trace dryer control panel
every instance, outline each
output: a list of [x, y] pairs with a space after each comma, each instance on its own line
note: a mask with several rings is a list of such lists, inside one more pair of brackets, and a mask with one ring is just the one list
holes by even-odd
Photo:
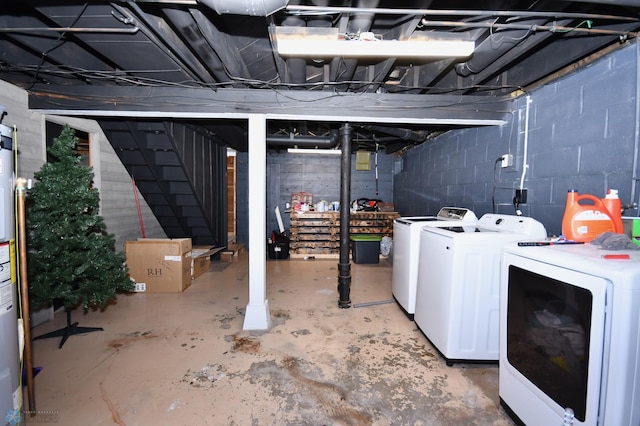
[[542, 224], [536, 220], [530, 217], [512, 215], [496, 214], [485, 214], [478, 221], [478, 227], [486, 228], [499, 231], [517, 233], [535, 236], [542, 238], [546, 238], [546, 230]]

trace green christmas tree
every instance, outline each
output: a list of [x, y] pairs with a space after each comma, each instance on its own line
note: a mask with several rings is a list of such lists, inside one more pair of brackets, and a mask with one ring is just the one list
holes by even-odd
[[115, 251], [115, 237], [107, 232], [103, 218], [99, 214], [99, 192], [92, 184], [94, 176], [92, 168], [80, 164], [81, 158], [75, 150], [78, 140], [73, 129], [65, 125], [60, 135], [48, 151], [57, 161], [44, 164], [40, 170], [34, 174], [36, 180], [27, 197], [26, 215], [27, 227], [27, 261], [30, 305], [36, 308], [50, 305], [54, 301], [61, 301], [69, 314], [70, 310], [80, 306], [84, 308], [103, 308], [116, 297], [118, 290], [132, 290], [133, 285], [127, 275], [124, 254]]

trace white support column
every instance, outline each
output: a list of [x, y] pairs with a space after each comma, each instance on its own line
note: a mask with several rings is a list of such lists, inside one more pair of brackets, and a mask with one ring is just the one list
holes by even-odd
[[243, 330], [268, 330], [271, 326], [271, 320], [266, 291], [266, 212], [264, 207], [266, 203], [266, 119], [264, 115], [253, 114], [249, 116], [248, 127], [249, 197], [252, 207], [249, 211], [249, 301], [246, 310]]

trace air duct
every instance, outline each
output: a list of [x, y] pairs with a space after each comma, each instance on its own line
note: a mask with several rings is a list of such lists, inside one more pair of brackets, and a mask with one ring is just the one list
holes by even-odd
[[477, 46], [473, 53], [471, 59], [463, 63], [456, 64], [455, 69], [457, 74], [464, 77], [481, 72], [488, 66], [500, 57], [506, 53], [527, 37], [530, 33], [535, 31], [535, 26], [543, 25], [548, 21], [543, 19], [520, 21], [519, 25], [530, 25], [528, 29], [507, 30], [494, 32]]
[[288, 0], [197, 0], [202, 4], [214, 10], [219, 14], [231, 14], [253, 16], [268, 16], [286, 7], [288, 3]]

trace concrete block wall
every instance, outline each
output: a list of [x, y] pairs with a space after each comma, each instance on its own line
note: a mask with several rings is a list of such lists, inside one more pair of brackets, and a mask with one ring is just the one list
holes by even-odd
[[[269, 152], [267, 156], [267, 218], [268, 230], [277, 230], [278, 226], [274, 210], [278, 205], [283, 216], [283, 224], [285, 229], [289, 229], [289, 215], [284, 213], [286, 203], [291, 201], [291, 194], [298, 192], [308, 192], [313, 194], [314, 203], [321, 200], [330, 201], [340, 201], [341, 167], [341, 156], [333, 155], [309, 155], [291, 154], [284, 152]], [[352, 153], [351, 170], [351, 201], [361, 198], [376, 199], [392, 203], [392, 157], [382, 153], [378, 153], [378, 176], [376, 193], [376, 178], [374, 153], [371, 153], [371, 166], [369, 171], [356, 170], [356, 155]]]
[[[612, 52], [596, 61], [513, 101], [513, 108], [506, 125], [452, 131], [408, 151], [399, 159], [394, 180], [394, 203], [402, 216], [433, 214], [440, 208], [449, 205], [472, 208], [478, 216], [490, 212], [516, 214], [512, 202], [516, 188], [527, 188], [527, 203], [519, 207], [524, 216], [532, 216], [544, 224], [549, 235], [559, 235], [568, 189], [603, 197], [608, 188], [618, 189], [623, 204], [637, 206], [638, 146], [638, 92], [638, 44], [634, 41], [627, 46]], [[514, 155], [514, 165], [503, 169], [496, 160], [508, 153]], [[624, 211], [624, 216], [638, 216], [637, 207]]]
[[[266, 212], [268, 233], [279, 228], [275, 214], [275, 207], [279, 206], [285, 229], [289, 229], [289, 216], [285, 211], [285, 203], [290, 202], [292, 192], [309, 192], [313, 194], [314, 201], [325, 200], [329, 202], [340, 200], [340, 183], [341, 157], [332, 155], [308, 155], [290, 154], [286, 152], [267, 152], [267, 201]], [[371, 157], [371, 169], [367, 171], [356, 170], [356, 155], [352, 154], [351, 175], [351, 201], [360, 198], [379, 199], [385, 202], [393, 202], [393, 175], [394, 157], [380, 152], [377, 159], [378, 169], [377, 189], [376, 184], [375, 157], [372, 152]], [[248, 157], [246, 153], [237, 153], [237, 241], [246, 243], [248, 239], [248, 208], [256, 208], [248, 203]]]
[[[101, 206], [101, 214], [105, 220], [108, 232], [116, 236], [116, 249], [121, 252], [124, 248], [124, 241], [138, 238], [142, 235], [131, 180], [103, 132], [95, 121], [73, 117], [46, 116], [28, 109], [27, 92], [6, 82], [0, 81], [0, 105], [5, 108], [6, 114], [2, 120], [2, 124], [17, 128], [18, 163], [17, 177], [32, 178], [46, 160], [45, 136], [45, 121], [49, 120], [61, 124], [66, 124], [90, 134], [91, 163], [94, 169], [94, 183], [100, 192]], [[167, 236], [151, 212], [143, 198], [139, 195], [144, 226], [147, 238], [162, 238]]]

